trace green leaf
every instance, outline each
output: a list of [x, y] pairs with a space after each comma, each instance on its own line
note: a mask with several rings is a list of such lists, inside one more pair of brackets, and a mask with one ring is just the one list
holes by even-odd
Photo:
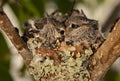
[[34, 5], [35, 7], [38, 11], [41, 16], [44, 16], [45, 8], [45, 0], [31, 0], [31, 1]]
[[4, 65], [4, 62], [0, 62], [0, 81], [13, 81], [8, 69], [7, 66]]
[[20, 0], [21, 6], [26, 10], [36, 16], [38, 17], [42, 16], [39, 14], [39, 12], [35, 6], [32, 2], [31, 0]]
[[5, 39], [4, 38], [2, 33], [0, 31], [0, 81], [13, 81], [11, 76], [9, 72], [10, 58], [10, 52], [7, 44]]
[[[105, 76], [104, 81], [120, 81], [120, 80], [117, 80], [119, 74], [116, 70], [112, 69], [110, 69]], [[119, 77], [119, 79], [120, 79], [120, 78]]]
[[9, 51], [6, 41], [4, 38], [2, 33], [0, 31], [0, 57], [3, 53], [4, 54]]
[[98, 3], [101, 4], [106, 0], [97, 0]]
[[64, 13], [69, 12], [67, 11], [71, 10], [72, 2], [69, 0], [54, 0], [54, 1], [57, 5], [58, 6], [58, 10], [59, 10]]

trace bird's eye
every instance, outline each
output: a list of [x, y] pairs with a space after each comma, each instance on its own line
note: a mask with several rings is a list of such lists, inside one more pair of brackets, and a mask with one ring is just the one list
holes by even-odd
[[62, 36], [64, 34], [64, 30], [61, 30], [60, 33]]
[[77, 28], [79, 26], [75, 24], [72, 24], [71, 27], [73, 28]]

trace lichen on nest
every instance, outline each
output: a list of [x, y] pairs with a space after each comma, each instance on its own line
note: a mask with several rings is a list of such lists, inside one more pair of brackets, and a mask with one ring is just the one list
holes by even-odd
[[[30, 39], [32, 40], [28, 41], [29, 49], [31, 49], [33, 55], [33, 59], [30, 64], [29, 69], [30, 74], [33, 75], [36, 81], [90, 81], [90, 75], [87, 69], [89, 61], [90, 60], [88, 60], [93, 53], [91, 49], [92, 48], [86, 49], [85, 48], [85, 52], [84, 54], [80, 54], [80, 57], [76, 58], [74, 57], [75, 53], [73, 51], [72, 53], [68, 50], [64, 50], [64, 52], [60, 52], [58, 53], [61, 58], [61, 63], [59, 65], [55, 65], [54, 62], [54, 60], [47, 56], [36, 52], [36, 47], [34, 39]], [[39, 48], [41, 44], [39, 43], [40, 44], [36, 43], [39, 45], [37, 45]]]

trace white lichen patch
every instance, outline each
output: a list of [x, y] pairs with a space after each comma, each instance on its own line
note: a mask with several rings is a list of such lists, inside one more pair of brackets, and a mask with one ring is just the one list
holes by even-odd
[[[58, 53], [58, 54], [61, 58], [61, 63], [59, 65], [55, 65], [54, 62], [54, 60], [49, 57], [35, 52], [36, 44], [35, 46], [34, 41], [30, 40], [29, 42], [28, 40], [28, 45], [30, 50], [32, 51], [33, 55], [33, 59], [30, 64], [30, 67], [28, 68], [30, 73], [35, 79], [37, 81], [91, 81], [90, 79], [90, 75], [88, 70], [87, 69], [89, 61], [90, 60], [88, 60], [93, 53], [91, 49], [87, 49], [85, 50], [85, 54], [81, 54], [79, 58], [75, 58], [74, 55], [74, 51], [72, 54], [70, 51], [66, 50], [63, 52]], [[40, 46], [40, 44], [36, 45], [39, 46]]]

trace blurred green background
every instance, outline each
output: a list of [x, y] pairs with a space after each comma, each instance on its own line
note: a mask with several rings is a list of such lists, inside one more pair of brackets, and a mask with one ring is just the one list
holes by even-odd
[[[24, 30], [23, 23], [27, 20], [31, 18], [39, 18], [44, 17], [45, 14], [53, 11], [56, 9], [57, 9], [63, 13], [63, 14], [69, 11], [71, 7], [72, 3], [72, 0], [3, 0], [4, 2], [4, 7], [6, 8], [7, 5], [8, 9], [9, 10], [9, 8], [12, 12], [12, 16], [13, 14], [16, 20], [17, 19], [17, 21], [15, 23], [15, 24], [18, 23], [19, 29], [22, 33]], [[11, 73], [15, 71], [14, 67], [17, 67], [13, 65], [14, 61], [13, 59], [17, 57], [12, 58], [14, 57], [12, 53], [18, 54], [16, 53], [11, 51], [16, 48], [10, 48], [9, 42], [8, 41], [1, 31], [0, 32], [0, 81], [33, 81], [32, 78], [27, 74], [26, 76], [26, 70], [24, 64], [21, 64], [21, 66], [19, 66], [19, 69], [17, 69], [20, 74], [19, 74], [15, 76], [14, 73]], [[77, 6], [81, 5], [84, 12], [84, 9], [88, 10], [92, 12], [94, 11], [94, 13], [98, 14], [97, 16], [99, 16], [99, 14], [100, 13], [96, 11], [97, 9], [97, 8], [105, 6], [105, 4], [111, 4], [110, 1], [113, 2], [111, 1], [116, 2], [113, 0], [76, 0], [76, 2], [75, 9], [77, 4]], [[105, 81], [120, 81], [120, 71], [114, 68], [113, 68], [109, 70], [104, 80]], [[110, 6], [109, 10], [110, 9], [112, 9], [109, 13], [109, 15], [105, 18], [107, 19], [103, 18], [106, 16], [104, 16], [106, 12], [101, 12], [104, 14], [100, 17], [102, 18], [103, 16], [102, 24], [101, 24], [103, 29], [104, 27], [104, 26], [108, 21], [112, 14], [116, 8], [116, 6]], [[21, 79], [19, 78], [28, 78], [29, 76], [29, 80]], [[119, 12], [117, 13], [120, 13], [120, 6], [118, 9]], [[113, 16], [111, 20], [115, 21], [113, 20], [115, 19]], [[17, 79], [15, 79], [15, 77], [20, 77]], [[99, 21], [99, 17], [96, 19]], [[19, 55], [17, 58], [21, 58]], [[115, 0], [119, 2], [120, 2], [119, 0]], [[115, 5], [118, 5], [114, 3], [112, 3]], [[9, 12], [8, 10], [7, 14], [9, 14]], [[92, 18], [93, 16], [89, 17]], [[0, 2], [1, 4], [2, 0]], [[13, 69], [13, 71], [10, 70]], [[13, 19], [14, 21], [14, 18]]]

